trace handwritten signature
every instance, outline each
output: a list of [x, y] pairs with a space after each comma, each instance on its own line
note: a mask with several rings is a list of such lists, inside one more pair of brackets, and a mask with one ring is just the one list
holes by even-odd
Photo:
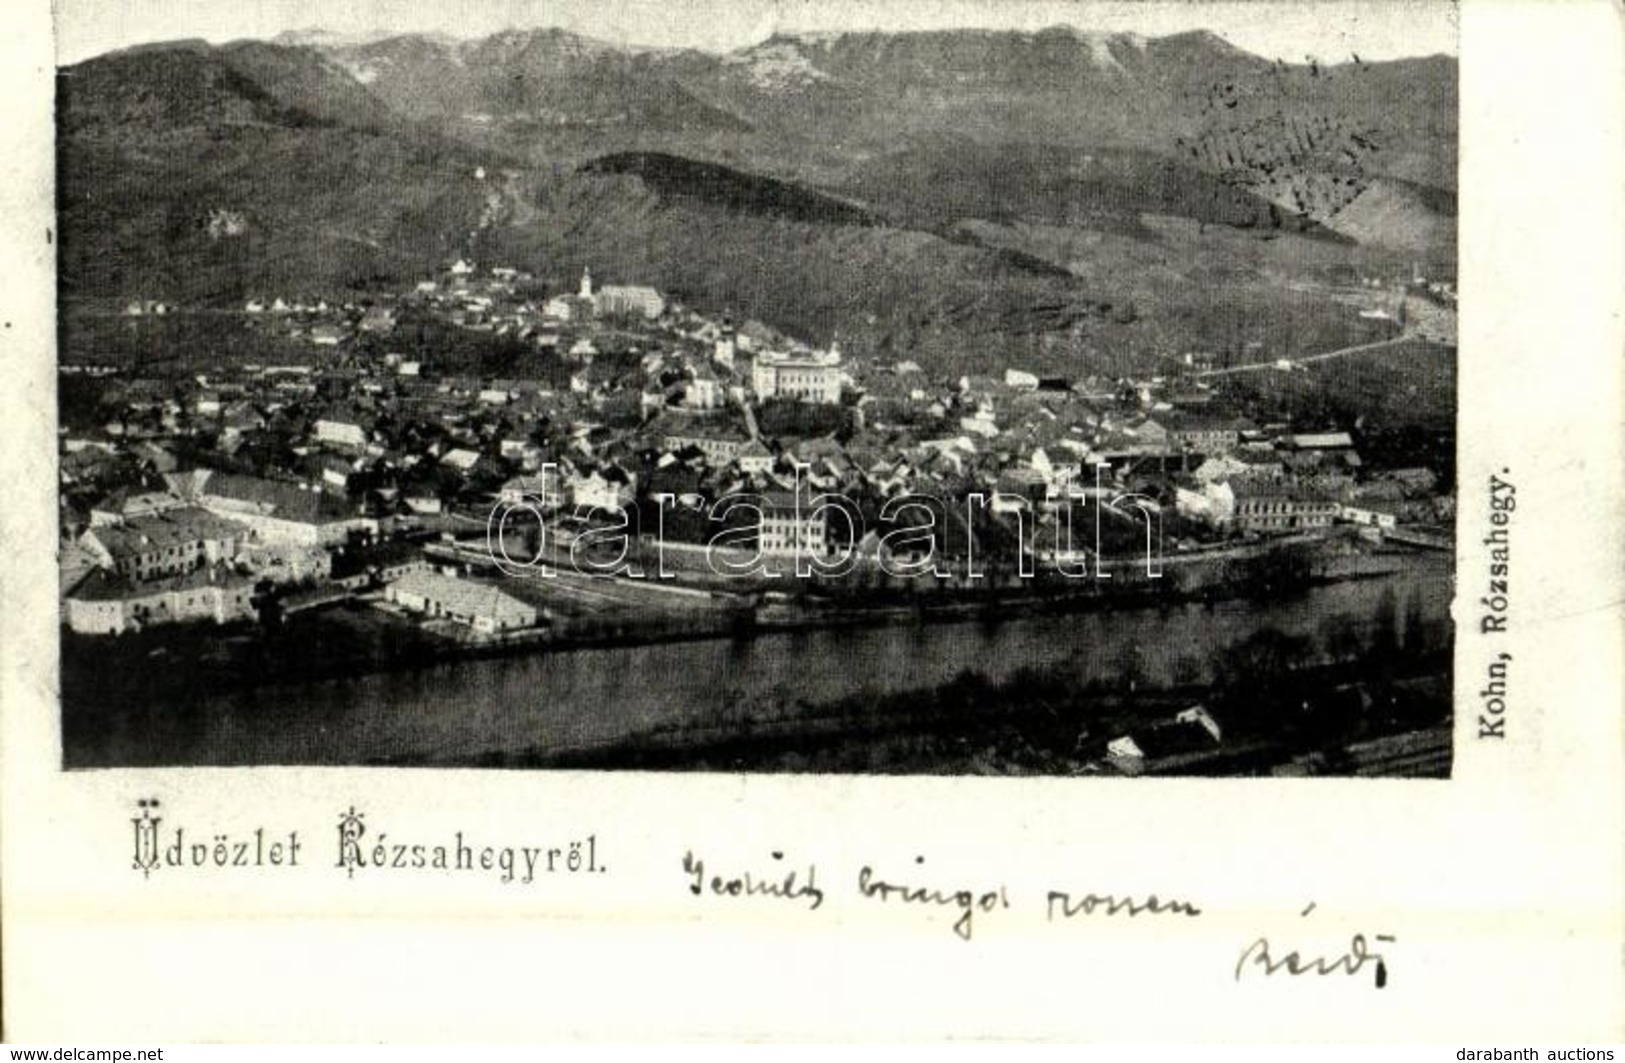
[[[1293, 977], [1307, 975], [1326, 976], [1338, 974], [1348, 977], [1358, 975], [1369, 966], [1373, 972], [1373, 982], [1377, 989], [1385, 988], [1388, 978], [1387, 963], [1384, 954], [1373, 950], [1364, 934], [1357, 933], [1352, 936], [1347, 950], [1329, 955], [1306, 956], [1296, 949], [1277, 957], [1274, 946], [1266, 937], [1260, 937], [1247, 946], [1238, 958], [1234, 971], [1235, 981], [1241, 981], [1244, 975], [1251, 973], [1267, 977], [1282, 973]], [[1384, 944], [1393, 944], [1396, 939], [1392, 935], [1378, 934], [1372, 940]]]

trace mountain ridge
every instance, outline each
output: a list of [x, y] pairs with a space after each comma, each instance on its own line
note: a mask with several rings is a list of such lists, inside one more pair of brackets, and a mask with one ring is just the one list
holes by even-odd
[[[1233, 313], [1215, 334], [1185, 273], [1238, 285], [1234, 306], [1304, 316], [1303, 337], [1341, 336], [1341, 310], [1271, 293], [1272, 278], [1301, 261], [1318, 270], [1417, 258], [1454, 270], [1454, 60], [1312, 67], [1268, 62], [1207, 33], [1152, 38], [1063, 30], [773, 36], [733, 55], [629, 48], [560, 31], [518, 31], [458, 42], [411, 34], [359, 40], [177, 42], [85, 60], [59, 70], [59, 206], [62, 292], [68, 299], [161, 297], [227, 302], [273, 290], [352, 292], [397, 287], [461, 257], [507, 262], [548, 276], [582, 268], [657, 285], [701, 308], [736, 310], [816, 340], [839, 332], [860, 347], [958, 364], [976, 357], [1097, 358], [1232, 341], [1248, 325]], [[1125, 265], [1112, 271], [1090, 249], [1111, 246]]]
[[[1072, 37], [1082, 40], [1102, 39], [1140, 44], [1155, 42], [1207, 46], [1272, 62], [1272, 57], [1237, 44], [1213, 30], [1201, 28], [1151, 35], [1125, 30], [1102, 30], [1063, 21], [1033, 30], [968, 26], [905, 30], [815, 30], [775, 29], [759, 40], [718, 50], [696, 45], [672, 45], [630, 41], [620, 42], [559, 26], [511, 27], [490, 32], [464, 35], [444, 30], [397, 30], [381, 27], [350, 31], [334, 31], [316, 25], [284, 30], [268, 37], [241, 38], [212, 42], [202, 37], [142, 42], [75, 59], [75, 64], [97, 58], [151, 48], [165, 48], [184, 43], [207, 47], [247, 40], [289, 46], [324, 48], [365, 46], [388, 40], [415, 38], [453, 48], [498, 38], [537, 35], [573, 38], [607, 50], [621, 50], [630, 53], [663, 53], [690, 52], [719, 57], [743, 53], [773, 43], [827, 44], [845, 38], [884, 37], [898, 38], [963, 36]], [[1387, 57], [1376, 61], [1384, 63], [1434, 59], [1457, 60], [1451, 53], [1437, 52]], [[1334, 65], [1324, 57], [1316, 58], [1323, 66]]]

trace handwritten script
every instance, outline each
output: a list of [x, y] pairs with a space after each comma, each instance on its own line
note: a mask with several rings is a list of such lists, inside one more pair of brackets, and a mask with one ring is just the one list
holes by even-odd
[[[789, 860], [783, 850], [774, 850], [756, 867], [723, 867], [690, 849], [682, 855], [681, 870], [688, 893], [703, 903], [777, 903], [819, 913], [843, 897], [849, 903], [897, 913], [898, 919], [938, 915], [956, 937], [969, 943], [986, 921], [1003, 919], [1024, 906], [1024, 896], [1002, 881], [953, 879], [928, 869], [925, 856], [916, 855], [901, 869], [878, 862], [861, 864], [850, 877], [822, 873], [815, 860]], [[1388, 983], [1388, 959], [1373, 944], [1393, 945], [1393, 935], [1354, 933], [1329, 947], [1283, 946], [1265, 935], [1255, 936], [1241, 946], [1233, 967], [1234, 980], [1336, 976], [1354, 977], [1369, 970], [1373, 987], [1383, 989]], [[1047, 926], [1094, 919], [1181, 923], [1204, 916], [1204, 909], [1193, 900], [1164, 894], [1052, 888], [1039, 891], [1031, 905]], [[1317, 909], [1312, 901], [1298, 914], [1305, 919]]]

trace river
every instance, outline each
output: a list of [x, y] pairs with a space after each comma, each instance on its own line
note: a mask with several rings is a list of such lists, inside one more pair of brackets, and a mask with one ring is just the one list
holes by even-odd
[[1331, 617], [1369, 638], [1386, 606], [1395, 610], [1401, 630], [1416, 609], [1428, 625], [1447, 624], [1453, 588], [1450, 565], [1442, 558], [1417, 558], [1404, 572], [1389, 577], [1325, 585], [1267, 605], [1242, 600], [1096, 612], [783, 632], [743, 638], [613, 647], [461, 661], [419, 670], [231, 692], [184, 704], [75, 707], [64, 721], [65, 760], [68, 767], [187, 765], [339, 765], [394, 761], [468, 761], [487, 753], [578, 748], [608, 742], [658, 725], [713, 720], [727, 710], [760, 705], [773, 714], [853, 695], [887, 693], [935, 686], [970, 668], [998, 681], [1024, 666], [1062, 665], [1082, 681], [1114, 678], [1133, 655], [1150, 682], [1204, 678], [1216, 656], [1266, 626], [1319, 639]]

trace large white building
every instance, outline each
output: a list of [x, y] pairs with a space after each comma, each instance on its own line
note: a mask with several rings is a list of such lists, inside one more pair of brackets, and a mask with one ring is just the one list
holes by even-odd
[[104, 570], [94, 570], [63, 597], [63, 619], [73, 632], [94, 635], [117, 634], [155, 625], [208, 619], [218, 624], [253, 617], [251, 580], [217, 568], [201, 568], [155, 582], [136, 584]]
[[444, 618], [465, 624], [482, 633], [488, 634], [531, 627], [537, 623], [539, 615], [536, 608], [489, 585], [430, 572], [407, 572], [388, 586], [387, 598], [403, 607], [431, 618]]
[[701, 364], [694, 367], [691, 378], [685, 386], [684, 404], [691, 409], [706, 411], [716, 410], [722, 407], [724, 398], [722, 386], [715, 373], [708, 365]]
[[842, 375], [839, 350], [833, 346], [829, 352], [802, 356], [764, 352], [756, 356], [752, 369], [752, 387], [759, 399], [785, 398], [814, 404], [834, 404], [840, 401]]
[[584, 269], [577, 295], [579, 301], [589, 304], [596, 313], [602, 315], [637, 315], [651, 321], [658, 318], [665, 312], [666, 302], [657, 290], [646, 286], [605, 285], [595, 290], [590, 271]]
[[1341, 507], [1336, 500], [1312, 491], [1246, 483], [1235, 487], [1232, 523], [1237, 530], [1245, 532], [1280, 533], [1329, 527], [1340, 514]]
[[787, 492], [772, 492], [767, 495], [760, 509], [761, 517], [758, 530], [758, 548], [764, 554], [821, 557], [829, 556], [830, 545], [825, 514], [805, 497], [798, 507], [795, 495]]
[[618, 314], [639, 315], [648, 320], [658, 319], [665, 311], [665, 300], [655, 289], [644, 286], [626, 286], [606, 285], [601, 288], [597, 296], [597, 309], [600, 314]]

